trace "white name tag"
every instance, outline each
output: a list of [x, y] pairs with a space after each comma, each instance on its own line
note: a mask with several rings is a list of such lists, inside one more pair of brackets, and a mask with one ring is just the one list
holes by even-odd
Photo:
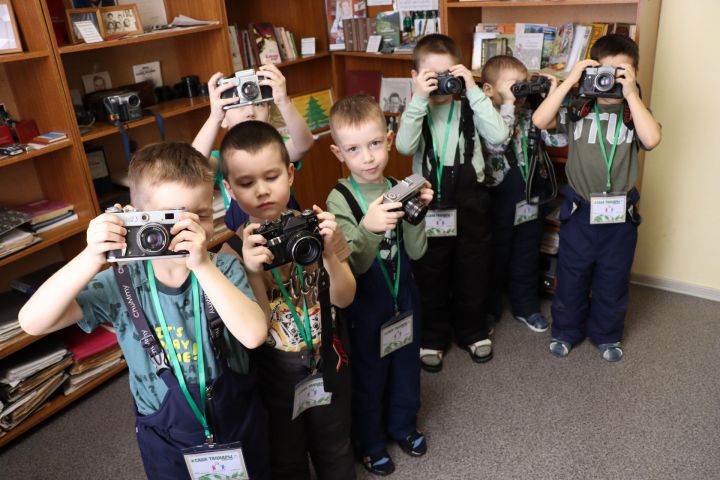
[[626, 207], [627, 198], [625, 194], [609, 194], [591, 194], [590, 224], [609, 224], [624, 223], [626, 219], [627, 205]]
[[425, 220], [425, 229], [427, 237], [452, 237], [457, 236], [457, 209], [448, 209], [446, 210], [429, 210], [426, 215]]
[[413, 316], [412, 312], [405, 312], [397, 315], [392, 319], [384, 324], [381, 328], [380, 335], [380, 358], [384, 357], [405, 346], [413, 342]]
[[[523, 223], [529, 222], [537, 219], [539, 214], [539, 209], [537, 204], [533, 205], [528, 203], [524, 200], [517, 203], [516, 205], [514, 223], [515, 226], [519, 225]], [[531, 199], [535, 202], [539, 201], [538, 197]]]
[[294, 399], [292, 420], [296, 418], [307, 409], [319, 406], [330, 405], [332, 398], [332, 393], [326, 392], [325, 393], [323, 379], [321, 374], [315, 374], [306, 378], [296, 385]]
[[206, 445], [189, 449], [182, 451], [191, 480], [201, 480], [226, 478], [230, 479], [247, 480], [250, 478], [246, 467], [242, 451], [239, 442], [237, 443], [222, 445], [218, 444], [213, 447]]

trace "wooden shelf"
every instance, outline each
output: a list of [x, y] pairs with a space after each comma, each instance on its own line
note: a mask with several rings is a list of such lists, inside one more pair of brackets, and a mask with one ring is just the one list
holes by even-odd
[[68, 396], [62, 394], [62, 387], [52, 395], [48, 402], [33, 414], [13, 429], [6, 433], [6, 435], [0, 438], [0, 447], [4, 446], [33, 427], [39, 424], [49, 417], [56, 413], [118, 374], [126, 370], [127, 366], [124, 361], [90, 382]]
[[220, 246], [234, 236], [234, 232], [226, 228], [225, 230], [215, 234], [208, 242], [208, 249], [211, 249]]
[[5, 344], [0, 350], [0, 359], [2, 359], [43, 338], [46, 335], [35, 336], [22, 332], [21, 334], [15, 337], [9, 342]]
[[482, 8], [499, 7], [503, 8], [508, 7], [547, 7], [570, 6], [592, 6], [600, 4], [605, 4], [609, 5], [618, 4], [637, 4], [639, 0], [513, 0], [507, 1], [470, 1], [466, 2], [452, 1], [447, 1], [447, 8], [451, 9], [456, 8]]
[[0, 55], [0, 63], [19, 62], [17, 61], [31, 60], [41, 58], [45, 58], [49, 56], [50, 52], [46, 50], [39, 51], [24, 52], [12, 54]]
[[413, 57], [412, 54], [388, 54], [376, 53], [339, 51], [334, 51], [332, 55], [351, 57], [355, 57], [368, 58], [384, 60], [411, 61]]
[[306, 62], [329, 57], [331, 52], [321, 52], [311, 56], [300, 57], [294, 60], [286, 61], [276, 65], [279, 68], [290, 66]]
[[52, 144], [44, 148], [30, 151], [23, 154], [1, 158], [0, 161], [0, 168], [16, 163], [24, 161], [33, 158], [39, 157], [46, 154], [72, 146], [72, 142], [69, 140], [64, 140]]
[[[199, 97], [176, 99], [149, 107], [148, 110], [158, 113], [165, 119], [180, 115], [195, 110], [206, 108], [210, 106], [209, 97]], [[99, 138], [118, 133], [118, 128], [111, 124], [101, 121], [92, 126], [90, 132], [86, 133], [81, 136], [83, 142], [94, 140]], [[150, 124], [155, 123], [155, 116], [146, 116], [141, 119], [125, 123], [125, 128], [130, 129]]]
[[43, 240], [6, 257], [0, 259], [0, 267], [4, 266], [35, 253], [63, 240], [77, 234], [85, 231], [87, 227], [87, 222], [80, 220], [69, 223], [43, 233], [39, 235]]
[[223, 25], [206, 25], [208, 26], [190, 27], [185, 27], [168, 31], [158, 31], [121, 39], [88, 44], [83, 43], [75, 45], [62, 46], [58, 49], [60, 54], [63, 55], [99, 49], [117, 47], [141, 43], [150, 42], [189, 35], [197, 34], [205, 32], [222, 30]]

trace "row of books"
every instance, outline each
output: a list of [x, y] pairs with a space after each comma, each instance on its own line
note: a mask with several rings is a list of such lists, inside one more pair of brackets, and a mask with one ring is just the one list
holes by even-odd
[[256, 67], [266, 63], [278, 64], [282, 62], [297, 59], [299, 53], [294, 35], [283, 27], [274, 27], [271, 23], [263, 22], [261, 23], [250, 23], [247, 29], [241, 29], [236, 25], [230, 25], [228, 31], [234, 69], [237, 71]]
[[346, 51], [361, 51], [363, 52], [367, 50], [368, 41], [370, 36], [376, 34], [376, 29], [377, 19], [364, 17], [366, 18], [357, 18], [343, 19], [343, 29], [345, 36], [345, 47]]
[[37, 234], [42, 233], [78, 219], [78, 215], [74, 211], [73, 205], [63, 201], [53, 201], [44, 199], [21, 206], [12, 208], [0, 208], [0, 258], [10, 255], [42, 240]]

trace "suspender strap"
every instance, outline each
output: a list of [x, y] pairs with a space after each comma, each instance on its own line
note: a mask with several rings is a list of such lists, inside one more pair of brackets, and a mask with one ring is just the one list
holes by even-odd
[[475, 133], [475, 127], [473, 118], [474, 114], [468, 99], [466, 97], [462, 97], [461, 102], [461, 107], [460, 130], [464, 138], [465, 146], [464, 144], [463, 163], [466, 164], [472, 164], [472, 160], [474, 155]]
[[321, 316], [321, 365], [325, 392], [332, 392], [337, 390], [339, 369], [341, 365], [339, 354], [334, 348], [335, 332], [335, 321], [333, 317], [330, 296], [330, 282], [329, 275], [323, 265], [322, 257], [319, 258], [318, 265], [318, 299], [320, 304]]

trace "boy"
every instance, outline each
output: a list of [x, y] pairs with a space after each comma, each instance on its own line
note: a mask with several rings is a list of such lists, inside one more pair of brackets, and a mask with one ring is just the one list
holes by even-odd
[[87, 233], [87, 247], [41, 286], [22, 309], [19, 318], [22, 328], [33, 336], [48, 333], [76, 323], [88, 333], [105, 321], [113, 323], [130, 372], [130, 386], [137, 412], [136, 430], [138, 442], [147, 476], [153, 479], [190, 478], [182, 450], [217, 442], [215, 451], [225, 450], [224, 444], [240, 441], [251, 478], [268, 478], [267, 416], [254, 390], [255, 376], [249, 374], [247, 348], [255, 348], [264, 341], [266, 334], [264, 313], [254, 300], [243, 270], [238, 261], [227, 255], [219, 255], [212, 261], [206, 249], [212, 230], [212, 172], [206, 159], [189, 145], [180, 143], [161, 143], [144, 147], [135, 154], [129, 170], [131, 202], [143, 211], [151, 211], [186, 208], [171, 231], [170, 251], [188, 251], [185, 257], [131, 262], [121, 268], [101, 269], [106, 262], [106, 251], [125, 248], [127, 230], [118, 216], [106, 212], [91, 221]]
[[[330, 114], [331, 133], [335, 144], [330, 146], [332, 153], [349, 169], [351, 176], [341, 181], [327, 199], [327, 208], [335, 214], [340, 228], [352, 247], [349, 263], [358, 283], [358, 289], [354, 302], [343, 311], [350, 324], [351, 356], [353, 367], [353, 432], [356, 449], [366, 470], [378, 475], [388, 475], [394, 471], [394, 464], [386, 449], [386, 432], [410, 456], [423, 456], [427, 448], [425, 436], [417, 430], [416, 420], [420, 405], [420, 314], [418, 293], [413, 279], [409, 259], [417, 260], [425, 253], [427, 244], [424, 221], [415, 226], [400, 220], [404, 215], [401, 202], [382, 204], [383, 195], [391, 186], [391, 181], [383, 176], [394, 134], [388, 131], [382, 111], [372, 97], [365, 95], [344, 97], [332, 107]], [[419, 192], [421, 200], [426, 206], [431, 202], [433, 193], [427, 186]], [[398, 331], [400, 348], [390, 346], [381, 338], [393, 338]]]
[[[413, 172], [420, 173], [429, 180], [437, 194], [426, 219], [427, 228], [433, 227], [433, 235], [428, 240], [428, 253], [413, 266], [421, 295], [423, 316], [422, 348], [420, 353], [423, 369], [435, 373], [442, 369], [442, 358], [449, 345], [453, 328], [457, 343], [468, 350], [472, 360], [481, 363], [492, 359], [492, 343], [488, 336], [486, 312], [486, 298], [489, 287], [491, 240], [489, 212], [490, 204], [488, 191], [482, 184], [484, 177], [483, 158], [478, 133], [492, 143], [503, 143], [510, 133], [490, 100], [475, 83], [472, 73], [460, 63], [461, 52], [451, 38], [439, 33], [422, 37], [414, 49], [414, 67], [412, 71], [414, 95], [402, 116], [397, 138], [397, 148], [400, 153], [413, 156]], [[446, 72], [463, 80], [466, 91], [463, 101], [456, 101], [451, 94], [435, 95], [438, 85], [438, 75]], [[435, 228], [442, 220], [450, 226], [442, 229]]]
[[[553, 355], [564, 358], [586, 333], [606, 361], [619, 361], [622, 356], [621, 340], [628, 300], [628, 284], [640, 220], [637, 210], [639, 195], [635, 187], [638, 171], [637, 148], [649, 150], [658, 145], [661, 139], [661, 128], [640, 98], [635, 74], [639, 60], [637, 43], [624, 36], [614, 34], [601, 37], [591, 48], [591, 59], [578, 62], [564, 82], [546, 98], [533, 115], [533, 120], [539, 128], [553, 128], [568, 133], [569, 150], [566, 171], [569, 183], [560, 215], [561, 224], [557, 284], [552, 306], [552, 337], [549, 347]], [[606, 98], [602, 96], [586, 103], [573, 113], [560, 104], [586, 68], [607, 65], [616, 69], [615, 88], [622, 87], [622, 98]]]
[[[543, 208], [526, 204], [526, 187], [529, 164], [527, 138], [531, 120], [532, 111], [523, 98], [517, 101], [511, 90], [512, 85], [527, 80], [528, 71], [524, 64], [513, 56], [499, 55], [489, 59], [482, 69], [483, 92], [490, 98], [513, 133], [509, 139], [501, 144], [484, 143], [491, 174], [485, 181], [491, 187], [493, 240], [493, 271], [490, 294], [488, 298], [488, 312], [492, 323], [499, 321], [502, 313], [502, 298], [504, 290], [507, 285], [512, 314], [534, 332], [545, 332], [550, 324], [541, 312], [538, 291], [539, 265], [539, 254], [543, 231]], [[554, 77], [549, 76], [551, 90], [557, 87]]]
[[[229, 129], [242, 122], [250, 120], [269, 121], [270, 111], [268, 102], [251, 104], [226, 110], [222, 107], [238, 102], [236, 97], [221, 99], [223, 93], [235, 87], [230, 84], [218, 86], [218, 82], [223, 78], [223, 73], [215, 73], [208, 82], [211, 111], [209, 117], [193, 141], [193, 146], [204, 155], [211, 158], [210, 163], [216, 173], [215, 182], [219, 185], [223, 195], [226, 211], [225, 223], [230, 230], [237, 231], [249, 218], [230, 197], [224, 186], [220, 164], [220, 153], [212, 148], [220, 128]], [[290, 138], [285, 142], [292, 162], [297, 164], [297, 171], [301, 166], [300, 161], [313, 144], [314, 139], [307, 124], [287, 95], [286, 79], [274, 64], [266, 64], [258, 67], [257, 74], [265, 77], [258, 85], [271, 87], [274, 101], [287, 126]], [[292, 195], [288, 207], [298, 208], [296, 201]]]
[[[262, 378], [260, 388], [270, 415], [272, 479], [309, 479], [308, 452], [319, 479], [353, 479], [355, 475], [350, 442], [350, 389], [346, 355], [338, 337], [331, 305], [343, 308], [353, 301], [356, 284], [346, 260], [350, 251], [332, 215], [315, 206], [323, 248], [319, 262], [302, 267], [291, 262], [265, 272], [265, 266], [276, 260], [266, 238], [253, 232], [265, 221], [277, 219], [285, 210], [294, 176], [294, 168], [279, 133], [266, 122], [248, 121], [235, 126], [226, 135], [221, 145], [222, 165], [226, 188], [250, 218], [242, 232], [242, 245], [234, 247], [242, 256], [255, 295], [269, 319], [269, 335], [266, 345], [257, 351]], [[305, 410], [296, 407], [307, 400], [319, 405]], [[318, 395], [307, 399], [306, 392], [314, 392]], [[283, 244], [272, 248], [287, 248], [286, 239]], [[325, 392], [333, 392], [330, 399]]]

